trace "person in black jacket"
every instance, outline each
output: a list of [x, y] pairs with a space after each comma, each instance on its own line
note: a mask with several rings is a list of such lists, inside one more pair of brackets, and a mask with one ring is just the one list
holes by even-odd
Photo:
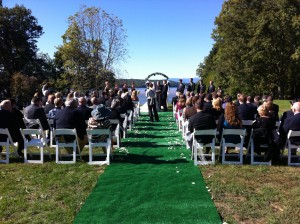
[[[10, 111], [12, 111], [11, 104], [10, 100], [5, 100], [1, 102], [0, 107], [1, 107], [0, 114], [0, 128], [7, 128], [12, 138], [13, 142], [18, 142], [18, 151], [19, 156], [23, 156], [22, 150], [24, 149], [24, 141], [20, 131], [21, 126], [18, 124], [16, 116]], [[0, 141], [6, 141], [6, 139], [5, 137], [0, 135]], [[2, 151], [2, 148], [0, 148], [0, 151]]]
[[[216, 122], [214, 116], [210, 114], [203, 111], [204, 109], [204, 105], [202, 101], [203, 100], [198, 100], [195, 105], [197, 112], [198, 113], [194, 115], [189, 118], [189, 122], [188, 129], [190, 133], [194, 133], [194, 129], [197, 130], [215, 129], [216, 127]], [[200, 142], [204, 144], [210, 143], [212, 139], [211, 136], [203, 136], [200, 138], [196, 138], [198, 142]], [[192, 140], [190, 141], [188, 141], [190, 148], [192, 148]]]
[[[72, 98], [65, 102], [66, 107], [63, 109], [59, 110], [56, 114], [54, 118], [53, 125], [55, 129], [73, 129], [75, 128], [77, 133], [80, 150], [82, 151], [83, 148], [87, 143], [88, 142], [86, 130], [87, 126], [85, 121], [80, 111], [76, 110], [77, 106], [77, 101], [73, 98]], [[67, 139], [65, 135], [65, 141], [72, 140], [74, 139]], [[72, 153], [72, 150], [67, 149], [69, 153]]]

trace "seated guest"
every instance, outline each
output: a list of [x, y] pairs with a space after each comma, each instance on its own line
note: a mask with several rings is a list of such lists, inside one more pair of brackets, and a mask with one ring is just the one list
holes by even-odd
[[[112, 125], [109, 119], [110, 113], [111, 115], [111, 110], [107, 108], [102, 104], [100, 104], [92, 111], [91, 116], [88, 121], [88, 128], [91, 129], [108, 129], [112, 132], [113, 130]], [[92, 141], [95, 142], [106, 142], [108, 137], [107, 135], [94, 135], [96, 136], [92, 136]]]
[[139, 99], [137, 95], [138, 94], [136, 90], [133, 90], [131, 96], [132, 101], [139, 101]]
[[213, 100], [212, 95], [213, 94], [206, 94], [204, 98], [204, 111], [210, 113], [211, 113], [212, 107], [213, 109], [212, 102], [212, 98]]
[[80, 97], [78, 100], [78, 105], [79, 105], [77, 109], [82, 115], [84, 119], [84, 120], [88, 121], [91, 116], [91, 113], [92, 109], [86, 106], [87, 103], [85, 98], [84, 97]]
[[46, 114], [48, 114], [50, 110], [54, 108], [55, 107], [54, 103], [55, 95], [53, 94], [49, 94], [48, 97], [46, 104], [44, 107], [44, 110]]
[[241, 120], [254, 120], [255, 118], [256, 111], [253, 110], [251, 106], [250, 106], [246, 103], [247, 99], [245, 95], [241, 94], [239, 94], [239, 96], [238, 115]]
[[290, 117], [294, 116], [293, 107], [294, 103], [299, 102], [298, 99], [294, 99], [296, 100], [290, 101], [290, 107], [291, 109], [287, 111], [284, 111], [282, 116], [280, 120], [280, 124], [279, 129], [280, 136], [282, 140], [282, 142], [285, 142], [286, 140], [286, 136], [287, 138], [285, 131], [283, 129], [283, 125], [285, 124], [285, 120]]
[[105, 105], [107, 108], [111, 108], [111, 104], [114, 98], [114, 95], [116, 95], [112, 92], [111, 91], [108, 99], [107, 101], [106, 99]]
[[279, 121], [279, 106], [273, 102], [273, 98], [272, 96], [268, 96], [265, 103], [266, 103], [267, 107], [268, 107], [271, 114], [276, 120], [277, 121]]
[[262, 104], [260, 100], [260, 95], [259, 97], [258, 95], [254, 97], [254, 103], [257, 107], [257, 108]]
[[15, 115], [17, 123], [18, 123], [21, 128], [25, 129], [26, 127], [23, 120], [24, 116], [23, 114], [17, 107], [15, 99], [11, 98], [9, 99], [11, 103], [12, 112], [11, 110], [11, 112]]
[[133, 107], [133, 103], [131, 97], [128, 92], [126, 92], [121, 95], [122, 100], [123, 98], [122, 105], [125, 109], [127, 111], [131, 110], [132, 112], [134, 108]]
[[94, 96], [94, 97], [91, 98], [91, 102], [92, 106], [89, 108], [95, 109], [99, 104], [98, 98]]
[[[194, 133], [194, 129], [197, 130], [215, 129], [216, 127], [216, 123], [214, 117], [210, 114], [204, 112], [204, 105], [202, 101], [200, 100], [198, 100], [195, 105], [197, 113], [191, 117], [189, 118], [189, 122], [188, 129], [190, 133]], [[196, 140], [204, 144], [208, 144], [212, 140], [211, 136], [202, 136], [201, 138], [197, 137]], [[192, 140], [190, 140], [189, 142], [188, 140], [189, 147], [192, 148]], [[208, 148], [207, 151], [209, 150]]]
[[[289, 117], [285, 119], [283, 126], [283, 133], [285, 137], [285, 140], [287, 135], [290, 130], [297, 131], [299, 131], [300, 129], [300, 102], [295, 102], [293, 105], [292, 110], [294, 114], [293, 116], [289, 116]], [[298, 137], [294, 137], [290, 139], [292, 144], [300, 145], [300, 138]], [[297, 149], [292, 149], [291, 155], [296, 155], [296, 153]]]
[[[120, 113], [117, 109], [120, 105], [120, 101], [118, 99], [114, 99], [111, 104], [111, 109], [110, 107], [111, 112], [109, 116], [107, 117], [110, 119], [118, 119], [121, 125], [123, 120], [122, 117], [121, 119]], [[115, 130], [115, 127], [116, 129], [117, 124], [113, 124], [113, 130]]]
[[[183, 97], [181, 98], [180, 98], [178, 102], [177, 102], [175, 107], [176, 109], [176, 116], [175, 114], [176, 120], [178, 120], [178, 116], [177, 112], [184, 109], [186, 106], [186, 101]], [[183, 112], [182, 112], [178, 115], [182, 116]]]
[[[25, 118], [30, 119], [39, 119], [40, 122], [44, 131], [47, 130], [49, 130], [49, 126], [46, 115], [44, 109], [40, 106], [42, 105], [42, 101], [41, 98], [35, 97], [33, 97], [31, 102], [33, 103], [24, 109], [24, 114]], [[29, 124], [29, 127], [27, 128], [32, 128], [34, 129], [39, 128], [37, 124]]]
[[[72, 98], [65, 102], [66, 107], [58, 111], [55, 116], [54, 119], [53, 125], [55, 129], [73, 129], [75, 128], [77, 133], [80, 151], [82, 151], [84, 146], [86, 145], [88, 141], [87, 136], [86, 130], [87, 126], [85, 121], [80, 111], [76, 110], [77, 106], [77, 102], [76, 100]], [[64, 136], [66, 142], [67, 141], [71, 141], [75, 139], [72, 139], [66, 138], [70, 136]], [[73, 149], [67, 149], [69, 153], [73, 153]]]
[[107, 93], [103, 91], [99, 99], [98, 100], [98, 104], [103, 104], [104, 106], [107, 100], [107, 94], [109, 91]]
[[218, 120], [220, 116], [224, 113], [224, 109], [222, 107], [222, 99], [218, 97], [219, 98], [213, 99], [212, 104], [213, 107], [212, 108], [210, 112], [215, 118], [215, 120]]
[[[5, 100], [0, 103], [1, 110], [0, 111], [0, 128], [7, 128], [12, 138], [13, 142], [18, 142], [18, 150], [17, 152], [19, 156], [23, 156], [22, 150], [24, 149], [24, 141], [20, 131], [21, 126], [20, 125], [17, 121], [17, 119], [15, 115], [10, 111], [12, 111], [11, 104], [10, 100]], [[6, 141], [6, 137], [0, 135], [0, 141]], [[0, 153], [2, 150], [2, 148], [0, 148]]]
[[184, 120], [188, 120], [191, 117], [197, 113], [197, 111], [195, 105], [199, 98], [198, 96], [194, 96], [191, 101], [192, 102], [192, 106], [190, 107], [188, 107], [184, 108], [183, 115], [184, 113]]
[[[218, 124], [217, 129], [219, 132], [219, 141], [221, 141], [222, 133], [223, 129], [241, 129], [242, 127], [242, 122], [238, 115], [238, 109], [237, 105], [232, 102], [227, 104], [225, 110], [224, 114], [221, 115], [218, 121]], [[225, 141], [231, 142], [235, 144], [241, 141], [239, 136], [232, 135], [234, 136], [225, 136]]]
[[55, 107], [51, 110], [49, 111], [48, 116], [49, 119], [54, 119], [55, 115], [56, 115], [57, 111], [61, 109], [63, 104], [63, 100], [60, 98], [55, 98], [54, 103]]
[[174, 98], [173, 96], [171, 103], [173, 104], [171, 105], [176, 105], [176, 104], [179, 99], [180, 92], [176, 92], [176, 94]]
[[[259, 106], [258, 110], [259, 118], [258, 116], [252, 126], [253, 130], [253, 134], [254, 148], [255, 152], [259, 154], [263, 151], [265, 152], [264, 157], [264, 161], [268, 161], [272, 160], [272, 164], [274, 164], [278, 163], [279, 156], [280, 152], [280, 146], [281, 142], [276, 129], [276, 121], [274, 118], [270, 117], [270, 113], [267, 107], [263, 104], [264, 105]], [[262, 143], [263, 144], [267, 144], [268, 148], [267, 149], [261, 148]]]

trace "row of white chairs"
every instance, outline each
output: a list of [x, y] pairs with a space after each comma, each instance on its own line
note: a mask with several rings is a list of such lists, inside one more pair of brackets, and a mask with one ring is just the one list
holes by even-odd
[[[255, 153], [254, 148], [254, 141], [252, 137], [252, 130], [253, 131], [251, 127], [254, 121], [252, 120], [243, 120], [242, 122], [244, 129], [223, 129], [222, 136], [219, 143], [216, 137], [218, 133], [216, 129], [210, 130], [195, 130], [192, 136], [193, 140], [192, 150], [192, 154], [191, 158], [194, 159], [194, 165], [203, 164], [215, 164], [215, 153], [216, 145], [219, 145], [220, 150], [219, 157], [222, 156], [222, 164], [243, 164], [243, 159], [244, 151], [246, 151], [246, 156], [249, 157], [250, 155], [250, 163], [253, 165], [271, 165], [271, 161], [263, 161], [264, 155], [259, 155]], [[292, 145], [290, 139], [292, 137], [296, 135], [300, 136], [300, 132], [294, 131], [290, 131], [288, 135], [286, 145], [281, 153], [282, 155], [285, 148], [287, 148], [288, 152], [288, 166], [300, 166], [300, 156], [294, 155], [291, 154], [291, 148], [300, 148], [300, 146]], [[189, 120], [184, 121], [183, 116], [184, 115], [180, 116], [180, 111], [177, 111], [175, 114], [177, 113], [177, 124], [179, 129], [182, 133], [182, 136], [186, 143], [186, 148], [190, 149], [185, 137], [188, 130]], [[195, 140], [195, 136], [199, 136], [202, 135], [209, 135], [213, 136], [213, 141], [206, 145], [202, 145]], [[226, 142], [224, 137], [227, 135], [232, 135], [239, 136], [240, 140], [238, 143]], [[227, 153], [226, 147], [235, 148], [238, 153]], [[203, 149], [207, 147], [211, 147], [211, 153], [205, 153]], [[265, 148], [269, 146], [261, 144], [261, 148]], [[277, 128], [279, 128], [280, 122], [276, 123]], [[246, 137], [248, 140], [246, 146], [245, 142]], [[247, 131], [246, 129], [250, 129], [251, 131]], [[208, 158], [209, 160], [205, 159]]]

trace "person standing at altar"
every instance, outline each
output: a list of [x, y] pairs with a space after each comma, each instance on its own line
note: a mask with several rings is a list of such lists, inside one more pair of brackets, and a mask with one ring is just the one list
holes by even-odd
[[155, 119], [155, 121], [159, 121], [158, 112], [157, 114], [156, 105], [156, 98], [155, 89], [153, 87], [153, 83], [149, 83], [147, 87], [146, 94], [147, 101], [148, 107], [148, 111], [151, 123], [152, 122], [154, 122], [154, 117]]
[[185, 85], [181, 82], [184, 80], [180, 79], [179, 80], [179, 84], [176, 91], [182, 93], [183, 95], [185, 87]]
[[168, 111], [167, 106], [167, 101], [168, 89], [168, 85], [166, 80], [163, 80], [163, 84], [161, 98], [161, 106], [162, 106], [164, 111]]
[[160, 83], [160, 81], [157, 81], [156, 90], [156, 100], [157, 98], [156, 105], [157, 111], [160, 111], [162, 104], [162, 91], [163, 87]]

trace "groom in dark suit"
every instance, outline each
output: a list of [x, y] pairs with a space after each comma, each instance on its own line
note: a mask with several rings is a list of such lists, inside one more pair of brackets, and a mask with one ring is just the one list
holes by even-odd
[[[195, 105], [197, 113], [189, 118], [189, 124], [188, 128], [189, 132], [193, 133], [195, 128], [195, 130], [198, 130], [214, 129], [216, 128], [216, 124], [214, 116], [208, 113], [206, 113], [203, 111], [204, 107], [204, 104], [202, 100], [200, 98], [196, 103]], [[196, 138], [198, 142], [200, 142], [204, 144], [211, 142], [211, 136], [201, 136], [201, 138]], [[192, 148], [192, 140], [190, 141], [188, 141], [190, 148]]]

